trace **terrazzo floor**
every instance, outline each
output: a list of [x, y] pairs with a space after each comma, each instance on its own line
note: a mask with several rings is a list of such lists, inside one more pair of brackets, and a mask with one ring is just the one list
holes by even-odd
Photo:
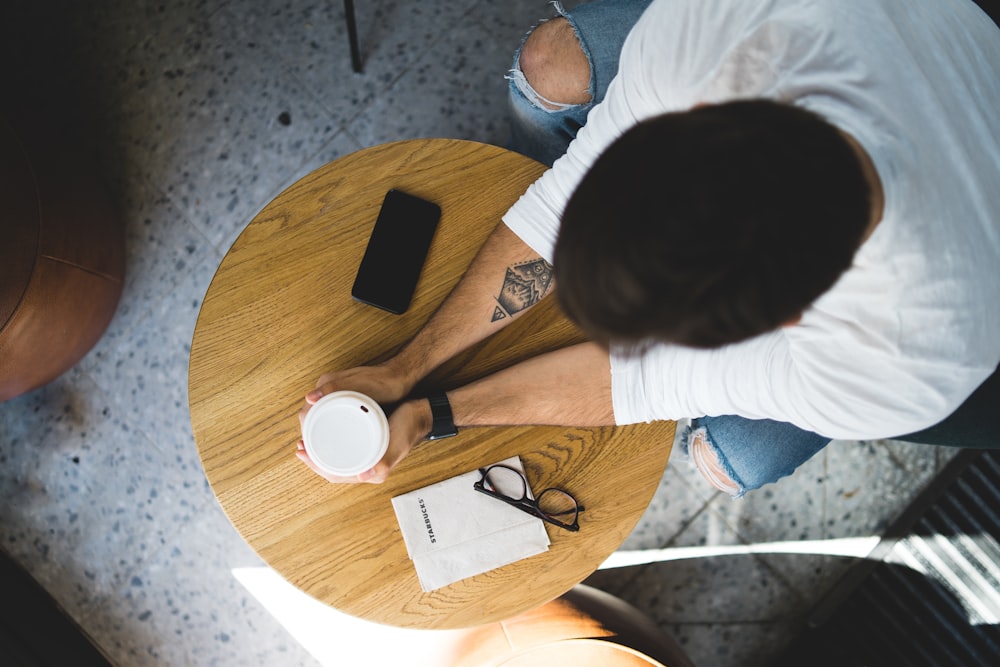
[[[205, 480], [191, 434], [186, 397], [188, 355], [196, 314], [215, 269], [240, 230], [271, 198], [310, 170], [362, 147], [403, 138], [441, 136], [503, 144], [506, 138], [504, 73], [524, 30], [551, 10], [543, 0], [483, 3], [472, 0], [377, 0], [356, 3], [366, 71], [351, 72], [342, 3], [307, 0], [176, 0], [169, 2], [97, 0], [85, 3], [53, 2], [31, 7], [8, 3], [2, 13], [8, 64], [19, 82], [61, 100], [56, 108], [79, 119], [127, 228], [127, 280], [120, 307], [104, 338], [73, 370], [46, 387], [0, 405], [0, 545], [29, 570], [117, 665], [381, 665], [391, 663], [390, 629], [306, 622], [292, 608], [323, 616], [291, 590], [262, 588], [268, 570], [226, 520]], [[836, 581], [853, 559], [830, 554], [859, 538], [877, 535], [936, 474], [951, 453], [933, 447], [881, 441], [835, 443], [791, 477], [736, 502], [713, 491], [682, 461], [672, 460], [650, 508], [617, 556], [653, 561], [603, 569], [587, 581], [634, 604], [680, 641], [696, 664], [707, 667], [765, 665], [794, 635], [806, 612]]]

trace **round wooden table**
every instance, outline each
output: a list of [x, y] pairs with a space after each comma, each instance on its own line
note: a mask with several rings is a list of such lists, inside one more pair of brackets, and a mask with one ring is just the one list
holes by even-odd
[[[314, 474], [294, 456], [300, 429], [296, 415], [320, 373], [385, 358], [415, 334], [453, 287], [504, 212], [545, 168], [540, 164], [504, 149], [472, 142], [434, 139], [398, 142], [362, 150], [320, 168], [285, 190], [252, 220], [224, 258], [204, 299], [193, 338], [189, 372], [189, 398], [194, 435], [209, 482], [232, 523], [265, 561], [296, 587], [344, 612], [377, 622], [404, 627], [457, 628], [503, 620], [560, 596], [595, 570], [626, 538], [646, 508], [666, 467], [674, 430], [673, 422], [602, 428], [529, 427], [464, 429], [456, 438], [419, 444], [382, 485], [332, 485]], [[586, 508], [578, 534], [547, 526], [552, 544], [547, 552], [428, 593], [422, 592], [399, 529], [390, 498], [518, 454], [534, 489], [557, 485], [571, 491]], [[351, 300], [350, 288], [385, 192], [394, 187], [438, 203], [442, 210], [440, 224], [409, 311], [399, 316]], [[548, 299], [506, 329], [446, 364], [425, 381], [426, 386], [453, 387], [539, 353], [583, 339], [560, 314], [553, 299]]]

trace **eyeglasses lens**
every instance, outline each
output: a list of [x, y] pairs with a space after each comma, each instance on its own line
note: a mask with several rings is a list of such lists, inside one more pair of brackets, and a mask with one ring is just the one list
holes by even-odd
[[506, 467], [498, 466], [494, 466], [487, 471], [486, 477], [484, 483], [487, 489], [491, 490], [498, 494], [514, 500], [518, 500], [523, 499], [526, 495], [526, 481], [517, 471]]
[[565, 524], [572, 524], [576, 518], [578, 511], [578, 507], [574, 498], [565, 492], [557, 489], [549, 489], [541, 493], [537, 499], [537, 503], [540, 511], [550, 518]]

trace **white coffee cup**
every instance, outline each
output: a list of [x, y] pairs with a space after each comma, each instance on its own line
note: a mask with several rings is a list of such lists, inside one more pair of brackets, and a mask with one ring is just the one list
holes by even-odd
[[389, 427], [386, 415], [376, 401], [361, 393], [350, 391], [337, 391], [323, 397], [308, 410], [303, 426], [303, 438], [306, 452], [310, 458], [321, 470], [338, 476], [351, 477], [371, 469], [385, 454], [389, 439]]

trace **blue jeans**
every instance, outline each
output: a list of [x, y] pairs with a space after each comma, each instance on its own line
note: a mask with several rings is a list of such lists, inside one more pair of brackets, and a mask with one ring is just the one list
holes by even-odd
[[[576, 7], [572, 12], [567, 12], [559, 2], [553, 2], [556, 12], [568, 20], [575, 32], [590, 66], [591, 73], [589, 86], [590, 102], [576, 105], [557, 104], [538, 95], [526, 80], [519, 67], [521, 48], [516, 52], [512, 68], [508, 74], [511, 108], [511, 137], [509, 148], [551, 166], [556, 159], [561, 156], [584, 123], [590, 110], [603, 100], [609, 83], [617, 73], [620, 51], [628, 33], [652, 0], [596, 0]], [[540, 105], [540, 99], [558, 108], [552, 111]]]
[[[679, 435], [678, 444], [687, 453], [694, 437], [701, 430], [707, 445], [717, 457], [719, 466], [732, 484], [728, 492], [735, 497], [741, 497], [748, 491], [776, 481], [790, 474], [828, 444], [831, 439], [789, 424], [766, 419], [753, 420], [733, 415], [694, 418], [684, 432]], [[702, 467], [696, 457], [696, 464]]]
[[[508, 77], [511, 103], [511, 148], [549, 165], [564, 153], [592, 108], [603, 100], [609, 83], [617, 73], [620, 51], [628, 33], [652, 0], [595, 0], [568, 12], [557, 2], [553, 3], [558, 14], [566, 18], [574, 29], [591, 69], [589, 91], [591, 99], [590, 103], [575, 105], [556, 104], [540, 96], [529, 84], [519, 69], [520, 48]], [[753, 489], [788, 475], [831, 441], [829, 439], [788, 424], [767, 420], [751, 420], [735, 416], [719, 416], [693, 419], [689, 431], [680, 438], [681, 447], [686, 449], [691, 437], [701, 431], [733, 488], [732, 494], [738, 497]], [[540, 105], [541, 100], [558, 109], [552, 110]]]

